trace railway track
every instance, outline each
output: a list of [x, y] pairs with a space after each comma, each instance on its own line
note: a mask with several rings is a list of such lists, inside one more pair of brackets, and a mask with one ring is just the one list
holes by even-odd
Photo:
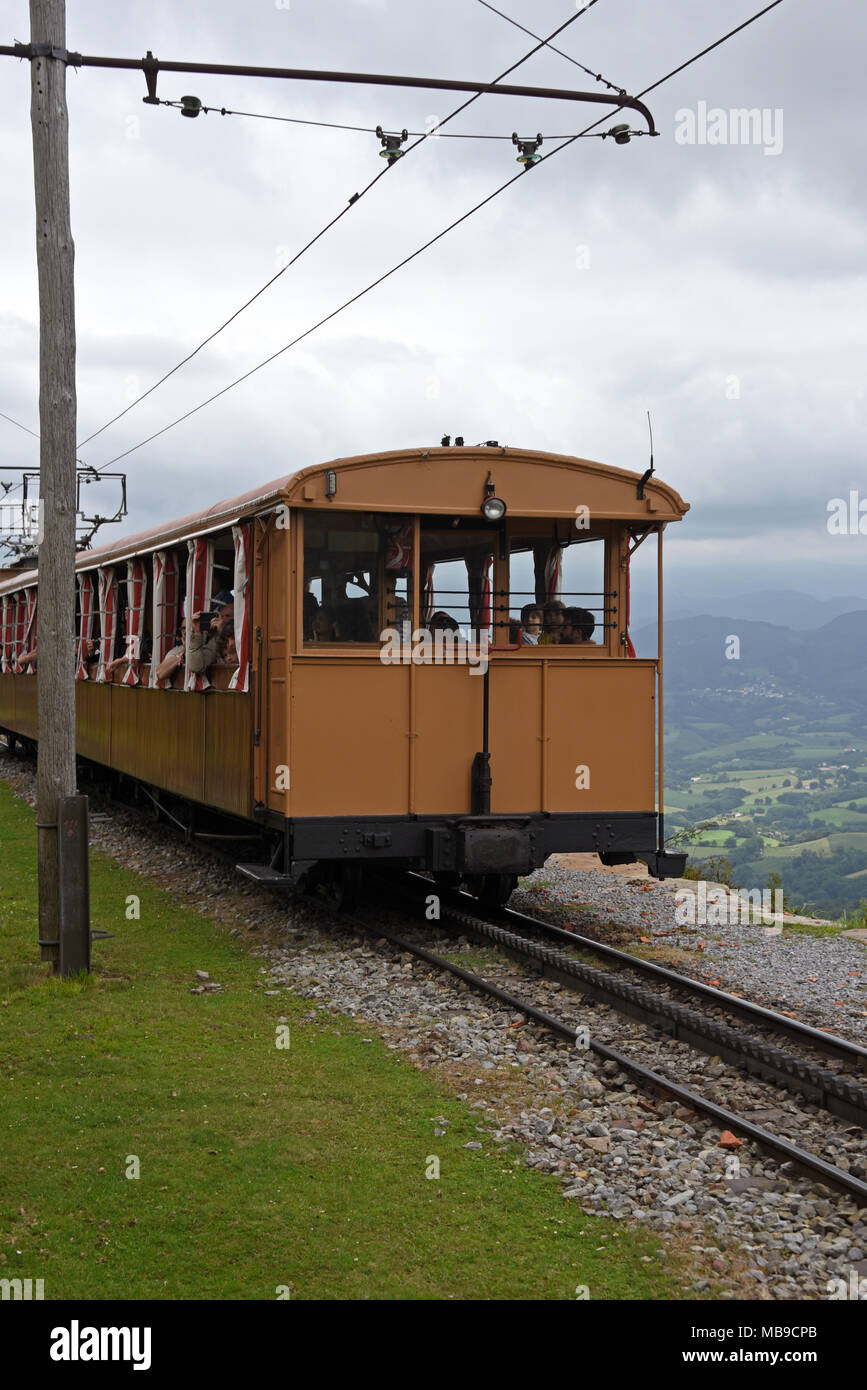
[[[867, 1093], [859, 1080], [801, 1057], [788, 1055], [774, 1045], [746, 1035], [622, 979], [542, 944], [544, 938], [568, 948], [591, 952], [605, 962], [704, 1000], [719, 1010], [759, 1023], [821, 1053], [835, 1065], [854, 1067], [859, 1075], [867, 1068], [867, 1049], [813, 1028], [629, 954], [510, 909], [491, 909], [489, 918], [481, 916], [478, 901], [466, 893], [442, 892], [428, 878], [408, 873], [400, 890], [390, 883], [390, 894], [401, 901], [405, 921], [408, 903], [413, 917], [405, 926], [416, 935], [423, 928], [425, 899], [435, 890], [440, 901], [440, 926], [446, 923], [561, 985], [604, 1003], [685, 1044], [734, 1063], [758, 1079], [787, 1088], [837, 1117], [867, 1128]], [[613, 1062], [641, 1088], [674, 1099], [711, 1122], [748, 1139], [778, 1161], [851, 1198], [858, 1206], [867, 1207], [867, 1182], [845, 1170], [602, 1041], [588, 1037], [587, 1049], [603, 1061]], [[526, 999], [445, 958], [384, 923], [380, 915], [374, 923], [354, 914], [338, 913], [311, 897], [309, 902], [338, 929], [351, 928], [367, 939], [384, 937], [391, 945], [462, 981], [471, 988], [501, 1002], [559, 1038], [578, 1044], [580, 1030]], [[230, 838], [200, 846], [228, 865], [234, 862]], [[129, 802], [113, 803], [130, 811]]]
[[[475, 939], [498, 947], [512, 958], [530, 963], [543, 975], [608, 1005], [689, 1045], [799, 1096], [840, 1118], [867, 1129], [867, 1049], [701, 983], [666, 968], [509, 909], [496, 909], [482, 916], [477, 901], [466, 893], [438, 894], [440, 920], [455, 925]], [[621, 974], [589, 965], [564, 951], [543, 945], [539, 938], [547, 938], [570, 950], [590, 951], [607, 963], [675, 990], [714, 1007], [714, 1017], [633, 983]], [[432, 890], [431, 880], [409, 874], [407, 891], [398, 896], [418, 910]], [[786, 1051], [768, 1038], [732, 1028], [724, 1019], [729, 1016], [745, 1020], [771, 1034], [797, 1044], [797, 1052]], [[833, 1063], [833, 1067], [818, 1065], [810, 1054], [818, 1052]]]
[[[613, 1062], [641, 1088], [672, 1098], [717, 1125], [753, 1142], [777, 1160], [853, 1199], [858, 1206], [867, 1208], [867, 1182], [786, 1138], [773, 1132], [646, 1065], [635, 1058], [586, 1034], [586, 1030], [554, 1016], [523, 997], [492, 982], [476, 972], [465, 969], [391, 927], [378, 918], [375, 922], [350, 914], [336, 914], [322, 907], [322, 912], [334, 926], [349, 928], [368, 938], [383, 938], [396, 948], [462, 981], [471, 988], [515, 1010], [556, 1036], [576, 1046], [584, 1046], [603, 1061]], [[513, 948], [481, 932], [478, 938], [511, 954]], [[490, 925], [455, 910], [465, 931], [470, 932], [469, 922], [475, 920], [481, 925]], [[414, 920], [409, 926], [416, 934], [421, 928]], [[430, 890], [430, 881], [422, 880]]]

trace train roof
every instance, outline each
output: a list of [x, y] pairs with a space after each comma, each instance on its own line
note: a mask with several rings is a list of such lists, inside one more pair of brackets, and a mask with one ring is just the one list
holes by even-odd
[[[408, 449], [346, 457], [298, 470], [198, 511], [78, 554], [75, 570], [87, 570], [179, 543], [188, 538], [225, 530], [236, 522], [283, 505], [325, 504], [333, 499], [326, 494], [326, 472], [350, 477], [355, 485], [334, 503], [340, 509], [406, 512], [475, 512], [479, 505], [474, 493], [465, 508], [437, 500], [446, 474], [460, 470], [462, 482], [473, 472], [472, 463], [496, 472], [497, 460], [582, 474], [581, 492], [570, 493], [567, 504], [520, 506], [519, 515], [553, 516], [573, 513], [577, 504], [587, 504], [597, 518], [656, 524], [680, 519], [690, 508], [673, 488], [653, 476], [645, 482], [641, 499], [638, 494], [642, 474], [572, 456], [506, 446], [481, 445]], [[418, 474], [414, 474], [412, 495], [396, 489], [381, 494], [384, 470], [412, 464], [424, 466], [426, 487], [416, 497]], [[0, 595], [32, 585], [39, 577], [35, 568], [0, 582]], [[362, 480], [360, 476], [366, 469], [374, 472]], [[387, 476], [393, 487], [394, 474]]]

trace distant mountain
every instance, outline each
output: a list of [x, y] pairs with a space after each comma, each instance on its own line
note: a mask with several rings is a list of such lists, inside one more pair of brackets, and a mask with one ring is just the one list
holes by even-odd
[[[664, 659], [666, 688], [671, 692], [713, 689], [741, 690], [758, 684], [778, 687], [781, 692], [823, 696], [841, 704], [867, 708], [867, 609], [842, 614], [818, 629], [803, 631], [735, 617], [721, 617], [709, 614], [666, 621]], [[656, 651], [656, 625], [636, 629], [632, 634], [639, 657]], [[733, 659], [726, 656], [732, 636], [739, 640], [739, 656]]]
[[[732, 596], [697, 598], [679, 594], [675, 584], [668, 588], [665, 603], [666, 620], [695, 617], [707, 614], [717, 617], [728, 617], [802, 631], [822, 627], [841, 615], [858, 611], [867, 611], [867, 598], [849, 595], [820, 600], [810, 594], [792, 590], [756, 590]], [[651, 609], [642, 606], [636, 608], [634, 621], [638, 624], [650, 624], [656, 616]]]

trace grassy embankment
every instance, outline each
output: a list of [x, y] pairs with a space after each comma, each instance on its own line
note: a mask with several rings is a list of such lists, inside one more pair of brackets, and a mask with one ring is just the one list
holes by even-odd
[[[0, 1277], [44, 1278], [46, 1298], [274, 1299], [280, 1285], [299, 1298], [568, 1299], [584, 1284], [593, 1299], [683, 1297], [676, 1270], [641, 1260], [659, 1251], [656, 1237], [586, 1216], [559, 1195], [559, 1183], [526, 1170], [513, 1146], [498, 1146], [476, 1129], [480, 1114], [457, 1100], [445, 1081], [417, 1071], [350, 1019], [306, 1020], [310, 1005], [286, 991], [273, 998], [257, 987], [259, 964], [242, 942], [199, 915], [178, 909], [163, 890], [94, 852], [91, 863], [92, 925], [117, 934], [94, 945], [95, 969], [88, 979], [61, 983], [37, 960], [34, 814], [0, 781]], [[206, 969], [225, 991], [198, 996], [189, 993], [196, 968]], [[289, 1050], [275, 1046], [281, 1017], [292, 1029]], [[432, 1116], [451, 1121], [445, 1137], [433, 1138]], [[140, 898], [140, 919], [126, 920], [127, 898]], [[440, 1159], [440, 1179], [425, 1178], [430, 1154]], [[480, 1140], [481, 1152], [461, 1147]]]

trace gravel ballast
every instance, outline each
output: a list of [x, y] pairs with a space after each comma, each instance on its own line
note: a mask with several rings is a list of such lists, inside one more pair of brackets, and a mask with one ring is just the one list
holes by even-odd
[[[564, 1200], [612, 1222], [640, 1222], [693, 1259], [693, 1295], [729, 1298], [828, 1299], [830, 1280], [867, 1276], [867, 1216], [849, 1200], [785, 1170], [747, 1143], [732, 1149], [720, 1146], [721, 1132], [679, 1105], [639, 1091], [616, 1066], [558, 1041], [517, 1014], [377, 940], [332, 929], [315, 903], [274, 897], [142, 815], [94, 800], [93, 845], [183, 898], [187, 907], [212, 916], [262, 955], [261, 988], [305, 996], [321, 1026], [339, 1026], [340, 1015], [355, 1019], [418, 1067], [435, 1070], [478, 1114], [478, 1141], [483, 1156], [513, 1141], [529, 1166], [560, 1179]], [[512, 904], [529, 912], [542, 906], [538, 880], [550, 904], [594, 901], [594, 921], [615, 920], [649, 938], [673, 928], [673, 898], [661, 885], [611, 881], [615, 875], [564, 870], [553, 861], [522, 885]], [[438, 932], [438, 948], [473, 968], [481, 961], [488, 976], [559, 1017], [590, 1023], [592, 1035], [628, 1052], [642, 1027], [524, 971], [495, 953]], [[863, 1150], [864, 1134], [818, 1127], [826, 1121], [788, 1095], [768, 1089], [750, 1092], [757, 1122], [764, 1106], [767, 1126], [807, 1137], [815, 1127], [817, 1145], [835, 1144], [838, 1164]], [[859, 944], [806, 936], [796, 941], [811, 951], [809, 973], [822, 977], [830, 943], [848, 970], [865, 962]], [[718, 1060], [694, 1054], [685, 1065], [696, 1086], [715, 1091], [723, 1105], [736, 1082]], [[0, 754], [0, 774], [33, 804], [34, 764]], [[761, 927], [744, 929], [751, 937], [750, 950], [769, 950]], [[748, 997], [762, 998], [747, 975], [737, 980]], [[431, 1145], [446, 1140], [435, 1120], [431, 1121]], [[836, 980], [820, 997], [843, 999]], [[575, 912], [577, 930], [585, 930], [589, 914]], [[734, 969], [747, 968], [735, 948]], [[695, 936], [680, 933], [687, 951]], [[852, 1005], [864, 1002], [853, 988]], [[701, 930], [710, 951], [709, 929]]]

